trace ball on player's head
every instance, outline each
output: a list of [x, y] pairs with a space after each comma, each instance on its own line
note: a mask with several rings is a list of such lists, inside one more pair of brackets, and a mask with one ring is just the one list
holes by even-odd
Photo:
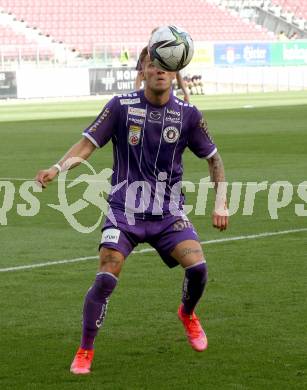
[[149, 41], [148, 50], [151, 60], [156, 67], [166, 71], [178, 71], [187, 66], [193, 57], [194, 49], [193, 40], [187, 31], [175, 26], [163, 26], [154, 30]]

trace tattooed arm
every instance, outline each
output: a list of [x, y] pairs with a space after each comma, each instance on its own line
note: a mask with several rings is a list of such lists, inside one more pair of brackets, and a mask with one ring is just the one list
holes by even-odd
[[218, 183], [223, 182], [225, 182], [225, 178], [224, 167], [222, 159], [219, 153], [217, 151], [212, 157], [207, 160], [209, 165], [209, 169], [211, 181], [215, 183], [215, 188], [217, 191]]
[[211, 180], [215, 185], [216, 197], [215, 206], [214, 210], [212, 214], [212, 220], [213, 226], [217, 228], [221, 231], [225, 230], [228, 225], [228, 215], [226, 194], [227, 188], [225, 184], [225, 175], [223, 162], [221, 157], [217, 151], [212, 157], [207, 160], [208, 161], [209, 169]]

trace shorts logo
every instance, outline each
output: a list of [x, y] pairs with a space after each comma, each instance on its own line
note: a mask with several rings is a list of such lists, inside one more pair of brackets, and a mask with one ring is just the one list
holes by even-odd
[[134, 107], [130, 107], [129, 105], [128, 110], [128, 114], [130, 114], [136, 116], [144, 117], [145, 119], [146, 114], [146, 110], [144, 109]]
[[192, 227], [192, 223], [190, 221], [186, 220], [179, 220], [175, 222], [173, 226], [174, 231], [182, 231], [187, 228], [191, 228]]
[[149, 116], [150, 118], [151, 119], [157, 121], [160, 119], [161, 119], [161, 113], [158, 111], [151, 111]]
[[118, 243], [120, 234], [120, 230], [111, 228], [112, 229], [107, 229], [103, 231], [102, 236], [101, 243]]
[[128, 141], [130, 145], [134, 146], [138, 144], [140, 140], [141, 132], [141, 127], [139, 126], [134, 125], [130, 125], [129, 130], [129, 132]]
[[165, 142], [170, 143], [174, 143], [178, 140], [179, 136], [179, 131], [176, 127], [172, 126], [167, 126], [163, 131], [163, 137], [165, 141]]

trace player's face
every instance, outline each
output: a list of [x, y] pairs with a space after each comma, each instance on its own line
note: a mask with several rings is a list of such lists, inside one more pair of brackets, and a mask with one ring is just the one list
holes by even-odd
[[155, 93], [161, 93], [165, 92], [169, 90], [172, 84], [173, 79], [175, 78], [176, 74], [175, 72], [168, 72], [155, 67], [151, 61], [149, 56], [147, 55], [144, 60], [143, 65], [143, 75], [146, 82], [146, 87]]

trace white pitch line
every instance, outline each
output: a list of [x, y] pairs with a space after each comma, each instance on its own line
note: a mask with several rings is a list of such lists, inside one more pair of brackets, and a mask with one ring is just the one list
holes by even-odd
[[[272, 232], [266, 232], [257, 234], [242, 236], [231, 237], [211, 240], [201, 242], [202, 245], [216, 244], [234, 241], [256, 239], [289, 234], [294, 233], [307, 232], [307, 228], [302, 228], [296, 229], [282, 231]], [[7, 272], [39, 268], [55, 265], [73, 263], [85, 261], [94, 259], [98, 259], [98, 256], [89, 256], [87, 257], [83, 257], [72, 259], [67, 259], [42, 263], [11, 267], [7, 268], [0, 268], [0, 272]], [[150, 252], [154, 252], [156, 250], [153, 248], [144, 248], [144, 249], [132, 251], [132, 254], [138, 254]]]
[[[15, 177], [17, 178], [7, 177], [0, 177], [0, 181], [11, 181], [20, 182], [31, 181], [36, 182], [34, 178], [21, 178]], [[63, 179], [58, 179], [53, 183], [60, 182], [67, 182], [84, 183], [85, 181], [84, 180], [70, 179], [61, 180]], [[236, 182], [232, 183], [227, 183], [232, 186], [237, 185], [241, 185], [245, 187], [249, 184], [249, 182], [243, 183], [245, 182]], [[307, 185], [302, 183], [298, 184], [293, 184], [289, 183], [290, 186], [295, 187], [299, 187], [303, 188], [307, 187]], [[104, 182], [109, 183], [111, 182], [107, 180], [100, 181], [102, 180], [87, 180], [86, 183], [90, 183], [88, 182], [95, 183], [100, 182], [100, 183]], [[200, 185], [200, 182], [189, 182], [195, 185]], [[268, 182], [268, 187], [276, 183], [271, 183]], [[252, 186], [256, 182], [250, 182]], [[182, 180], [182, 182], [188, 181], [186, 180]], [[283, 184], [283, 186], [287, 186], [287, 184]], [[207, 183], [210, 184], [209, 180]]]
[[[0, 181], [15, 181], [17, 182], [22, 181], [20, 182], [31, 181], [35, 182], [37, 181], [33, 178], [16, 178], [4, 177], [0, 177]], [[78, 182], [82, 183], [85, 182], [84, 180], [68, 179], [63, 180], [59, 179], [58, 179], [54, 182], [58, 181], [59, 182]], [[105, 180], [87, 180], [86, 183], [91, 182], [101, 182], [99, 183], [105, 182], [109, 183], [109, 181]]]

